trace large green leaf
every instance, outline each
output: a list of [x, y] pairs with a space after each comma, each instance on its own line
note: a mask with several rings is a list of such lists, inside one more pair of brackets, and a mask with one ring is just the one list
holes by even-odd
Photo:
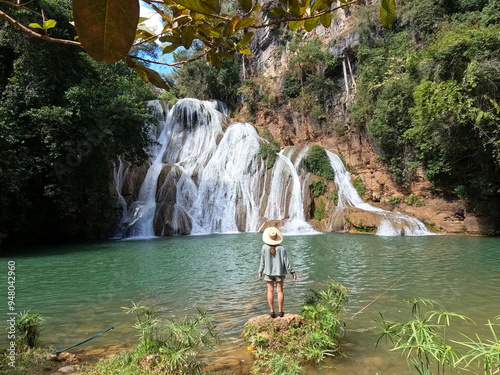
[[331, 25], [332, 19], [332, 14], [330, 13], [324, 13], [320, 18], [321, 23], [324, 27], [328, 27]]
[[310, 18], [304, 21], [304, 28], [309, 32], [315, 28], [317, 27], [319, 21], [319, 17], [314, 17], [316, 18]]
[[244, 36], [237, 44], [237, 49], [239, 50], [247, 46], [253, 38], [254, 32], [249, 32], [244, 35]]
[[234, 26], [235, 31], [252, 26], [255, 22], [255, 19], [253, 18], [243, 18], [236, 23], [235, 28]]
[[208, 14], [219, 14], [221, 10], [220, 4], [220, 0], [176, 0], [176, 4], [177, 3], [189, 9], [199, 13]]
[[145, 82], [149, 82], [157, 87], [162, 88], [168, 91], [170, 88], [169, 84], [164, 80], [162, 78], [158, 72], [143, 65], [131, 58], [127, 57], [125, 60], [125, 64], [130, 67], [134, 69]]
[[80, 42], [85, 50], [90, 56], [99, 61], [103, 61], [110, 64], [118, 61], [128, 54], [132, 45], [134, 40], [139, 19], [139, 0], [73, 0], [72, 4], [73, 8], [73, 15]]
[[251, 11], [253, 6], [253, 1], [251, 0], [238, 0], [239, 3], [243, 10], [247, 13]]
[[395, 0], [382, 0], [380, 7], [380, 19], [383, 26], [383, 27], [388, 28], [387, 29], [392, 27], [396, 18], [396, 5]]
[[298, 29], [304, 22], [305, 21], [302, 20], [298, 21], [290, 21], [288, 24], [290, 30], [294, 31]]
[[269, 12], [269, 15], [272, 17], [278, 18], [282, 17], [286, 17], [288, 13], [282, 8], [280, 7], [276, 8], [272, 8]]

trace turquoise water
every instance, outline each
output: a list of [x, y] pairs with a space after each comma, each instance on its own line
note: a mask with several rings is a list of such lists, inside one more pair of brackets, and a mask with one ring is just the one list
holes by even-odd
[[[221, 348], [228, 350], [246, 347], [240, 336], [243, 325], [250, 317], [266, 313], [265, 284], [257, 279], [262, 235], [255, 233], [154, 238], [147, 240], [107, 241], [97, 243], [21, 250], [10, 256], [2, 254], [0, 280], [3, 290], [0, 295], [0, 312], [7, 312], [7, 261], [16, 262], [16, 311], [28, 309], [43, 314], [47, 321], [41, 339], [43, 344], [62, 349], [111, 327], [117, 327], [82, 347], [136, 341], [136, 333], [130, 320], [121, 307], [132, 305], [131, 301], [156, 306], [165, 317], [182, 318], [195, 312], [198, 307], [205, 310], [217, 323], [221, 338]], [[285, 312], [300, 313], [304, 298], [310, 289], [320, 289], [328, 279], [333, 279], [350, 288], [350, 299], [345, 316], [346, 328], [344, 347], [347, 358], [335, 361], [336, 374], [396, 374], [409, 373], [404, 360], [396, 353], [388, 353], [385, 347], [375, 349], [377, 334], [375, 320], [380, 310], [388, 319], [404, 319], [410, 310], [400, 300], [418, 297], [432, 299], [448, 310], [467, 315], [477, 323], [475, 327], [463, 326], [465, 332], [485, 332], [484, 323], [500, 314], [500, 238], [454, 236], [394, 237], [330, 233], [314, 235], [285, 236], [284, 244], [300, 279], [294, 282], [289, 276], [285, 283]], [[5, 346], [8, 338], [2, 334], [0, 345]], [[322, 374], [333, 374], [332, 370], [321, 370]]]

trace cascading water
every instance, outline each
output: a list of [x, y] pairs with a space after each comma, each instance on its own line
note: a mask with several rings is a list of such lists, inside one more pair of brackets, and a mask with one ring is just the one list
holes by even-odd
[[[259, 213], [263, 190], [261, 183], [261, 178], [265, 172], [265, 165], [259, 154], [260, 146], [259, 137], [256, 131], [250, 124], [242, 123], [235, 123], [230, 126], [225, 133], [216, 151], [204, 169], [203, 176], [200, 180], [197, 198], [192, 207], [186, 211], [192, 216], [193, 225], [192, 233], [199, 234], [218, 232], [252, 231], [257, 227], [260, 218]], [[237, 220], [240, 214], [242, 220]]]
[[[123, 187], [137, 184], [129, 170], [126, 163], [120, 158], [115, 165], [115, 187], [118, 193], [118, 206], [123, 208], [124, 213], [120, 226], [119, 237], [150, 237], [155, 235], [223, 233], [241, 231], [257, 231], [266, 220], [281, 220], [284, 224], [282, 228], [285, 233], [317, 233], [307, 221], [304, 204], [304, 196], [310, 192], [306, 185], [309, 174], [301, 168], [301, 159], [308, 154], [310, 147], [288, 147], [280, 152], [272, 169], [268, 170], [260, 153], [261, 144], [267, 142], [259, 136], [252, 125], [244, 123], [233, 123], [224, 131], [226, 116], [220, 112], [228, 110], [219, 102], [182, 99], [167, 114], [164, 106], [158, 101], [151, 102], [160, 119], [158, 126], [152, 129], [152, 136], [158, 142], [149, 151], [151, 159], [136, 200], [128, 205], [121, 193]], [[327, 152], [335, 172], [335, 181], [338, 191], [338, 210], [353, 207], [371, 212], [375, 212], [383, 217], [377, 234], [429, 234], [421, 223], [412, 218], [373, 207], [363, 201], [352, 185], [350, 176], [337, 156]]]
[[167, 144], [166, 142], [161, 143], [165, 137], [165, 133], [167, 129], [166, 122], [166, 111], [162, 104], [164, 102], [156, 101], [152, 101], [147, 104], [153, 108], [155, 113], [159, 118], [158, 125], [152, 128], [152, 133], [154, 134], [157, 144], [152, 145], [148, 151], [150, 155], [150, 165], [143, 183], [139, 192], [138, 199], [130, 206], [122, 223], [122, 228], [124, 223], [129, 227], [128, 236], [135, 237], [150, 237], [154, 236], [154, 230], [152, 224], [152, 220], [156, 206], [156, 182], [161, 171], [162, 165], [162, 156], [165, 151]]
[[331, 152], [327, 151], [328, 156], [334, 172], [335, 178], [334, 178], [338, 193], [338, 201], [336, 210], [341, 211], [347, 208], [352, 207], [365, 211], [375, 213], [381, 216], [381, 220], [376, 234], [379, 235], [391, 236], [404, 234], [405, 235], [426, 235], [433, 234], [428, 231], [423, 223], [416, 219], [400, 213], [388, 211], [372, 206], [363, 201], [351, 181], [351, 176], [345, 168], [343, 163], [339, 157]]
[[[317, 233], [306, 220], [304, 212], [303, 195], [303, 189], [300, 178], [298, 173], [301, 160], [308, 153], [308, 147], [303, 148], [293, 164], [291, 158], [296, 149], [295, 147], [288, 147], [280, 152], [277, 160], [273, 169], [268, 201], [265, 216], [269, 218], [289, 217], [283, 228], [284, 232], [289, 234], [296, 233]], [[288, 197], [289, 203], [286, 202]]]

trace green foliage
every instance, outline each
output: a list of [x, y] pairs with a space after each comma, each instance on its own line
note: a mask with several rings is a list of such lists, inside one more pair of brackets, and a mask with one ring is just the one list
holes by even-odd
[[314, 218], [318, 220], [324, 220], [327, 216], [326, 205], [326, 201], [323, 199], [325, 198], [320, 198], [317, 202], [315, 206]]
[[453, 342], [465, 347], [469, 351], [457, 361], [457, 365], [463, 362], [468, 366], [474, 363], [479, 367], [483, 369], [485, 375], [492, 375], [497, 374], [500, 370], [500, 335], [495, 330], [500, 324], [491, 322], [489, 319], [487, 325], [491, 334], [491, 338], [487, 340], [482, 339], [477, 333], [475, 338], [471, 338], [465, 335], [463, 336], [469, 341], [453, 341]]
[[[92, 7], [88, 8], [85, 0], [76, 0], [71, 2], [75, 25], [79, 35], [78, 42], [69, 38], [49, 38], [47, 30], [52, 29], [44, 23], [55, 23], [53, 19], [46, 20], [45, 11], [30, 8], [31, 2], [23, 3], [12, 0], [2, 0], [3, 4], [7, 9], [30, 15], [28, 23], [34, 25], [31, 19], [36, 18], [45, 21], [41, 28], [44, 34], [37, 34], [22, 26], [22, 22], [4, 12], [0, 12], [0, 18], [6, 20], [38, 38], [76, 46], [82, 46], [94, 59], [112, 64], [123, 59], [128, 66], [135, 69], [146, 81], [167, 89], [169, 84], [163, 81], [158, 73], [142, 64], [143, 59], [129, 53], [136, 45], [162, 43], [162, 50], [165, 55], [180, 49], [189, 50], [203, 45], [203, 51], [197, 58], [205, 57], [211, 64], [218, 67], [226, 60], [235, 58], [234, 54], [251, 55], [249, 46], [255, 34], [254, 30], [277, 24], [286, 24], [293, 32], [302, 26], [308, 33], [320, 26], [329, 27], [334, 19], [333, 13], [339, 9], [351, 6], [349, 1], [308, 2], [302, 4], [296, 1], [280, 0], [268, 7], [263, 7], [250, 0], [240, 0], [236, 2], [222, 3], [218, 0], [191, 1], [179, 0], [164, 2], [159, 6], [146, 1], [162, 23], [161, 32], [157, 33], [148, 28], [139, 17], [139, 3], [135, 0], [94, 0]], [[389, 28], [394, 20], [396, 8], [395, 0], [383, 0], [380, 9], [381, 23]], [[268, 23], [268, 16], [274, 20]]]
[[[175, 85], [174, 90], [180, 98], [190, 97], [205, 100], [213, 99], [223, 101], [232, 106], [236, 106], [237, 94], [237, 90], [240, 85], [240, 73], [238, 63], [234, 60], [225, 60], [218, 69], [204, 60], [195, 60], [184, 64], [171, 74], [171, 78]], [[175, 55], [176, 61], [185, 60], [196, 55], [193, 53], [183, 52]]]
[[306, 169], [310, 172], [314, 174], [322, 177], [328, 180], [334, 180], [334, 172], [327, 154], [324, 148], [315, 144], [311, 149], [310, 153], [305, 157], [303, 158], [302, 162]]
[[283, 83], [283, 94], [285, 98], [294, 98], [298, 97], [301, 93], [301, 88], [302, 86], [300, 82], [294, 75], [289, 72], [288, 72], [284, 74]]
[[425, 202], [423, 198], [417, 198], [414, 194], [410, 194], [405, 202], [406, 205], [412, 206], [414, 205], [419, 207], [425, 205]]
[[47, 373], [52, 373], [58, 371], [56, 370], [62, 366], [57, 362], [50, 359], [54, 352], [53, 348], [30, 348], [26, 346], [17, 345], [16, 349], [15, 358], [15, 366], [11, 366], [12, 360], [9, 356], [9, 352], [4, 352], [0, 354], [0, 367], [2, 375], [19, 375]]
[[191, 375], [204, 374], [203, 369], [205, 363], [199, 360], [199, 355], [204, 348], [213, 349], [213, 341], [217, 341], [217, 335], [212, 320], [208, 318], [205, 312], [198, 310], [198, 315], [178, 322], [170, 319], [163, 323], [158, 317], [156, 309], [133, 303], [132, 307], [126, 309], [128, 314], [135, 314], [137, 318], [136, 328], [139, 332], [140, 342], [131, 352], [121, 353], [106, 359], [102, 359], [94, 366], [85, 369], [81, 372], [86, 375], [137, 374], [180, 374]]
[[333, 201], [336, 206], [338, 203], [338, 196], [337, 192], [330, 192], [329, 194], [328, 192], [327, 198], [328, 200]]
[[[444, 372], [445, 366], [454, 367], [459, 357], [457, 352], [450, 346], [446, 336], [447, 330], [450, 324], [451, 318], [457, 318], [463, 321], [471, 321], [465, 316], [447, 312], [441, 309], [434, 302], [420, 299], [407, 302], [412, 305], [412, 318], [407, 322], [393, 322], [385, 320], [382, 314], [379, 323], [382, 329], [382, 334], [379, 338], [378, 342], [383, 338], [390, 340], [394, 347], [394, 350], [400, 350], [406, 355], [408, 362], [412, 364], [419, 374], [424, 375], [431, 375], [435, 373], [432, 369], [437, 368], [437, 374]], [[437, 307], [439, 310], [429, 310]]]
[[342, 312], [343, 312], [348, 301], [348, 288], [332, 280], [327, 283], [327, 290], [318, 291], [312, 290], [306, 299], [302, 314], [305, 320], [313, 327], [325, 332], [333, 338], [337, 339], [341, 337], [340, 329], [343, 323], [339, 320]]
[[353, 185], [360, 196], [363, 197], [366, 193], [366, 188], [362, 179], [359, 176], [353, 180]]
[[[107, 235], [115, 213], [111, 205], [109, 165], [119, 155], [125, 155], [129, 160], [139, 162], [146, 158], [144, 150], [150, 142], [148, 138], [148, 125], [154, 118], [144, 106], [144, 100], [155, 98], [152, 88], [144, 83], [129, 69], [122, 64], [107, 65], [95, 62], [75, 47], [43, 42], [31, 38], [3, 23], [0, 27], [0, 70], [4, 75], [0, 80], [0, 186], [2, 193], [0, 200], [0, 230], [9, 234], [9, 240], [41, 240], [49, 238], [101, 237]], [[46, 16], [59, 22], [53, 36], [61, 34], [71, 35], [74, 29], [69, 23], [69, 2], [48, 2]]]
[[19, 337], [22, 344], [24, 344], [30, 348], [34, 348], [38, 346], [38, 340], [41, 332], [41, 328], [44, 323], [45, 325], [45, 318], [41, 314], [37, 313], [31, 313], [30, 310], [24, 310], [26, 311], [19, 312], [16, 319], [16, 331], [20, 333]]
[[311, 188], [312, 193], [315, 198], [325, 194], [326, 192], [327, 187], [325, 182], [323, 180], [317, 179], [312, 181]]
[[[467, 341], [450, 340], [451, 333], [451, 322], [457, 320], [464, 322], [473, 322], [467, 316], [443, 310], [439, 305], [432, 301], [420, 299], [415, 299], [407, 302], [411, 307], [411, 319], [403, 322], [388, 321], [380, 314], [379, 324], [381, 328], [381, 334], [377, 342], [377, 347], [383, 338], [391, 342], [394, 350], [399, 350], [404, 354], [408, 361], [421, 375], [444, 374], [446, 367], [452, 370], [458, 368], [478, 374], [477, 370], [474, 366], [482, 368], [484, 375], [492, 375], [500, 371], [500, 342], [499, 337], [495, 329], [499, 324], [488, 321], [488, 326], [492, 337], [486, 341], [478, 335], [474, 338], [464, 335]], [[467, 353], [461, 354], [454, 345], [455, 343], [468, 349]]]
[[311, 39], [305, 39], [295, 35], [287, 45], [288, 53], [292, 52], [294, 56], [290, 59], [289, 66], [289, 70], [285, 72], [282, 84], [283, 95], [285, 99], [289, 99], [302, 115], [306, 116], [311, 120], [313, 124], [321, 125], [326, 120], [327, 116], [326, 103], [331, 100], [335, 87], [333, 79], [334, 68], [336, 65], [336, 60], [319, 39], [315, 38]]
[[[438, 192], [452, 196], [459, 192], [467, 201], [469, 210], [481, 210], [492, 215], [494, 220], [500, 206], [500, 182], [497, 177], [500, 166], [500, 147], [498, 91], [500, 76], [497, 67], [500, 60], [499, 23], [494, 21], [498, 14], [491, 10], [499, 8], [498, 2], [466, 1], [458, 3], [425, 0], [403, 2], [400, 8], [400, 20], [395, 30], [364, 39], [358, 53], [359, 66], [358, 71], [359, 77], [355, 102], [351, 109], [351, 121], [360, 128], [367, 128], [380, 146], [381, 158], [397, 182], [408, 187], [418, 167], [422, 166], [428, 178]], [[460, 14], [461, 22], [454, 21]]]
[[266, 159], [266, 165], [268, 169], [273, 167], [279, 153], [280, 149], [280, 145], [272, 136], [266, 129], [261, 135], [267, 141], [260, 144], [260, 154], [265, 161]]
[[394, 206], [398, 204], [402, 201], [402, 198], [401, 197], [397, 197], [393, 196], [389, 201], [389, 205], [390, 204]]
[[338, 341], [341, 336], [342, 323], [339, 318], [344, 309], [347, 302], [347, 288], [333, 281], [329, 281], [326, 291], [311, 291], [303, 307], [302, 317], [305, 321], [292, 323], [284, 330], [272, 321], [265, 325], [245, 324], [243, 332], [243, 336], [250, 345], [249, 349], [255, 354], [254, 373], [263, 373], [289, 375], [300, 374], [305, 363], [318, 362], [329, 356], [334, 356], [339, 350]]
[[377, 228], [372, 226], [365, 225], [362, 221], [360, 221], [354, 225], [356, 229], [358, 232], [367, 233], [373, 233], [375, 232]]

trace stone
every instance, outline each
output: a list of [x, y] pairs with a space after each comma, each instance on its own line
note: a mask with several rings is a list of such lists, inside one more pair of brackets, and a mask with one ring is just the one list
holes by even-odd
[[58, 369], [55, 374], [69, 374], [74, 372], [77, 370], [75, 366], [73, 365], [67, 365], [69, 366], [65, 366]]
[[289, 329], [288, 328], [291, 324], [297, 325], [301, 325], [305, 322], [301, 315], [295, 314], [289, 314], [285, 313], [284, 317], [279, 317], [273, 318], [268, 314], [256, 316], [249, 319], [245, 324], [246, 325], [254, 324], [260, 327], [266, 327], [270, 323], [279, 330]]

